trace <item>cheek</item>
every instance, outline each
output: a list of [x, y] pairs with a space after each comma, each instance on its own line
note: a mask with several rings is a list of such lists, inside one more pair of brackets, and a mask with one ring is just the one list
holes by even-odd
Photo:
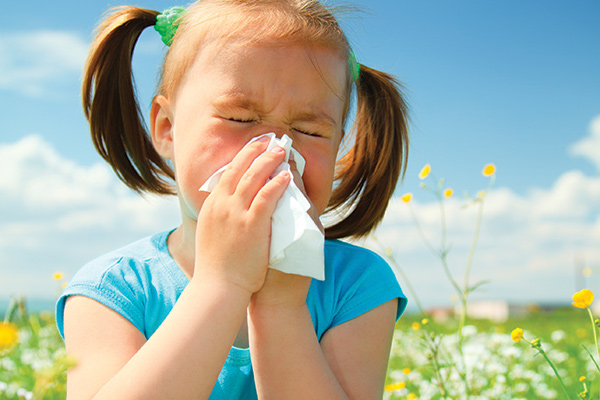
[[218, 144], [208, 141], [195, 143], [182, 141], [176, 144], [174, 155], [175, 176], [180, 196], [187, 206], [198, 212], [204, 200], [203, 193], [198, 190], [207, 179], [217, 170], [223, 165], [227, 163], [225, 151], [215, 151], [213, 146], [218, 146]]
[[307, 163], [303, 177], [303, 182], [308, 196], [314, 204], [320, 215], [324, 211], [329, 201], [332, 189], [334, 173], [334, 164], [335, 162], [333, 157], [314, 157], [306, 156]]
[[196, 186], [196, 191], [201, 185], [211, 174], [209, 167], [210, 161], [207, 157], [208, 153], [202, 146], [196, 146], [183, 145], [175, 148], [175, 155], [174, 160], [177, 182], [181, 190], [188, 191]]
[[198, 188], [215, 172], [221, 167], [231, 161], [239, 149], [227, 140], [227, 136], [215, 130], [205, 127], [191, 130], [199, 133], [195, 135], [183, 134], [179, 136], [175, 135], [174, 154], [174, 161], [176, 168], [176, 178], [179, 185], [185, 188]]

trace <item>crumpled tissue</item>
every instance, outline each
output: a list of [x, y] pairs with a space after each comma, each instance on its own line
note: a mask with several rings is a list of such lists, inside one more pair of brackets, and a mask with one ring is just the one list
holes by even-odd
[[[269, 267], [286, 273], [302, 275], [324, 281], [324, 236], [307, 212], [310, 208], [309, 202], [292, 179], [278, 202], [272, 217], [272, 224], [270, 250], [270, 263]], [[268, 133], [254, 138], [248, 142], [246, 146], [264, 136], [270, 137], [270, 141], [266, 153], [276, 146], [282, 147], [286, 152], [285, 160], [273, 173], [271, 178], [284, 170], [290, 172], [289, 157], [292, 152], [298, 171], [302, 176], [305, 165], [305, 159], [292, 147], [292, 139], [285, 135], [279, 140], [274, 133]], [[211, 192], [219, 181], [228, 164], [214, 173], [198, 190], [202, 191]]]

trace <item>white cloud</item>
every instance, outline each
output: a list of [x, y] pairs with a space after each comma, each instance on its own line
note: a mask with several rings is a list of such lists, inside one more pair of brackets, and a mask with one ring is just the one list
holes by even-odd
[[[515, 301], [539, 301], [568, 303], [577, 285], [586, 284], [593, 290], [600, 290], [600, 175], [589, 176], [577, 170], [563, 172], [549, 188], [532, 188], [525, 194], [518, 194], [508, 188], [494, 188], [485, 198], [482, 228], [471, 271], [471, 284], [483, 280], [491, 281], [482, 290], [473, 294], [473, 298], [490, 299], [507, 299]], [[448, 305], [455, 292], [445, 275], [438, 256], [429, 251], [415, 225], [408, 205], [397, 199], [391, 203], [382, 225], [376, 234], [383, 247], [392, 249], [394, 256], [403, 272], [407, 275], [422, 302], [431, 305], [435, 304]], [[476, 221], [476, 207], [462, 208], [466, 201], [454, 197], [446, 202], [447, 242], [450, 246], [448, 265], [455, 279], [462, 284], [468, 255]], [[417, 192], [411, 205], [424, 237], [439, 251], [441, 238], [440, 206], [428, 192]], [[591, 122], [589, 135], [569, 148], [572, 154], [580, 155], [595, 163], [600, 168], [600, 115]], [[593, 274], [587, 281], [581, 274], [582, 266], [592, 266]], [[381, 248], [371, 240], [366, 240], [365, 245], [381, 252]]]
[[600, 172], [600, 116], [598, 116], [590, 123], [589, 130], [589, 135], [580, 140], [572, 145], [569, 150], [571, 155], [580, 156], [593, 163]]
[[[581, 171], [569, 171], [561, 174], [550, 189], [536, 188], [524, 195], [519, 195], [507, 188], [493, 189], [485, 198], [482, 228], [472, 266], [470, 284], [485, 280], [491, 280], [473, 298], [524, 301], [568, 302], [576, 287], [576, 269], [576, 260], [581, 260], [593, 268], [594, 274], [588, 283], [600, 291], [600, 176], [585, 176]], [[455, 292], [445, 275], [438, 257], [429, 251], [414, 224], [408, 205], [397, 199], [391, 203], [383, 223], [376, 235], [385, 248], [390, 248], [403, 271], [409, 278], [423, 303], [447, 305]], [[447, 241], [451, 248], [448, 258], [448, 265], [456, 280], [462, 285], [467, 257], [472, 242], [477, 210], [476, 206], [462, 207], [467, 202], [453, 197], [446, 203]], [[411, 205], [424, 235], [436, 250], [440, 250], [441, 226], [439, 205], [427, 192], [417, 193]], [[365, 245], [377, 250], [378, 246], [369, 239]]]
[[39, 96], [46, 93], [56, 82], [66, 80], [73, 80], [73, 75], [79, 76], [86, 58], [89, 44], [77, 35], [73, 33], [64, 31], [49, 31], [44, 31], [0, 33], [0, 90], [10, 90], [32, 96]]
[[2, 270], [0, 282], [1, 295], [23, 293], [34, 297], [54, 295], [54, 290], [50, 278], [53, 272], [62, 271], [67, 277], [73, 274], [82, 264], [107, 251], [147, 235], [175, 227], [180, 220], [176, 198], [141, 197], [128, 190], [117, 179], [107, 165], [99, 163], [89, 166], [83, 166], [62, 157], [39, 135], [30, 135], [13, 144], [0, 144], [0, 170], [5, 171], [0, 177], [0, 266]]

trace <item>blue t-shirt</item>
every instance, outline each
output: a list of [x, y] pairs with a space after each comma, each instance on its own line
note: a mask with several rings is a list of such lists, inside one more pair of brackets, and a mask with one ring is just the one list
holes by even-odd
[[[87, 264], [71, 279], [57, 303], [56, 318], [60, 334], [64, 337], [63, 324], [65, 299], [71, 295], [84, 295], [97, 301], [122, 315], [148, 338], [154, 333], [168, 315], [189, 281], [170, 255], [167, 246], [168, 231], [144, 239], [107, 254]], [[407, 301], [389, 265], [380, 257], [369, 250], [340, 241], [325, 240], [325, 281], [312, 280], [306, 300], [318, 339], [329, 329], [352, 319], [392, 299], [398, 298], [397, 320], [406, 308]], [[209, 400], [232, 399], [257, 399], [249, 350], [233, 346], [211, 395]]]

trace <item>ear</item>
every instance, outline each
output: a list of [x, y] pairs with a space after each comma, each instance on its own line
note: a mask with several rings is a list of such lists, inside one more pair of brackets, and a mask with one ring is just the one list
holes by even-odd
[[156, 95], [153, 100], [151, 110], [151, 136], [153, 144], [157, 152], [163, 157], [167, 159], [173, 159], [173, 121], [172, 104], [164, 95]]

